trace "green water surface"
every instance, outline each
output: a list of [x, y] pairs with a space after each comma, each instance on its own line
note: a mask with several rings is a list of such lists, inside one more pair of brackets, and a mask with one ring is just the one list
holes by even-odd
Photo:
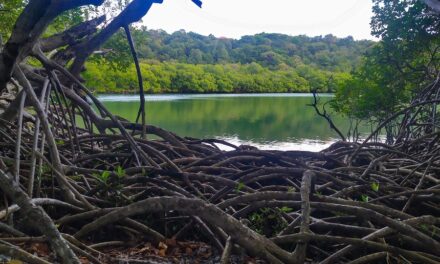
[[[337, 134], [331, 130], [327, 122], [316, 114], [313, 108], [306, 105], [311, 103], [313, 98], [308, 94], [275, 94], [229, 95], [159, 95], [147, 96], [147, 122], [174, 132], [182, 136], [188, 136], [198, 138], [216, 138], [225, 139], [237, 144], [252, 144], [262, 148], [271, 149], [284, 149], [319, 150], [337, 140]], [[113, 95], [103, 95], [99, 98], [111, 112], [134, 122], [139, 106], [139, 96]], [[341, 130], [346, 131], [349, 126], [349, 122], [340, 116], [332, 114], [333, 119]], [[330, 95], [320, 95], [322, 102], [332, 99]]]

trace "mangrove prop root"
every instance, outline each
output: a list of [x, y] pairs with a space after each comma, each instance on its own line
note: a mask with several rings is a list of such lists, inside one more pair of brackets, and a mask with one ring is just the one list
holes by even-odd
[[[223, 146], [231, 147], [228, 142], [182, 138], [170, 132], [148, 125], [145, 132], [158, 136], [158, 139], [142, 138], [143, 126], [117, 120], [102, 104], [97, 104], [98, 112], [74, 94], [86, 87], [81, 86], [79, 90], [65, 88], [67, 104], [48, 99], [46, 108], [36, 99], [19, 111], [23, 113], [32, 107], [37, 109], [35, 118], [22, 118], [21, 124], [2, 121], [0, 125], [2, 181], [3, 205], [0, 215], [5, 222], [12, 213], [17, 223], [28, 214], [24, 210], [37, 210], [47, 229], [31, 230], [19, 224], [2, 223], [3, 240], [15, 242], [38, 231], [42, 235], [51, 236], [48, 242], [61, 244], [52, 248], [60, 259], [69, 254], [87, 259], [91, 262], [110, 262], [115, 257], [104, 253], [111, 249], [152, 243], [156, 247], [167, 243], [172, 247], [171, 241], [200, 241], [208, 244], [224, 264], [242, 249], [248, 255], [272, 263], [301, 263], [308, 261], [327, 263], [349, 262], [362, 263], [389, 257], [421, 263], [438, 263], [440, 248], [440, 180], [437, 175], [440, 169], [437, 144], [437, 133], [423, 134], [392, 145], [371, 142], [362, 144], [338, 142], [319, 153], [299, 151], [271, 151], [235, 146], [232, 151], [223, 151]], [[104, 128], [96, 131], [75, 126], [85, 114], [96, 124]], [[75, 105], [75, 123], [61, 112], [61, 108]], [[25, 249], [9, 246], [12, 257], [26, 259]], [[48, 68], [49, 74], [38, 85], [52, 93], [47, 87], [54, 75], [52, 68]], [[22, 129], [19, 153], [13, 136]], [[19, 71], [20, 82], [30, 91], [30, 85]], [[44, 259], [34, 258], [34, 262], [54, 261], [49, 255]], [[41, 185], [39, 193], [24, 187]], [[44, 146], [43, 156], [35, 151], [35, 146]], [[135, 159], [133, 152], [141, 149], [140, 161]], [[14, 175], [18, 170], [18, 185], [13, 183]], [[69, 236], [67, 243], [57, 229]], [[121, 131], [125, 129], [135, 130], [134, 134]], [[35, 159], [43, 160], [40, 169]], [[66, 190], [71, 192], [73, 196], [66, 196]], [[17, 192], [24, 198], [17, 199]], [[27, 198], [26, 193], [35, 195]], [[14, 161], [18, 155], [20, 162]]]
[[[237, 146], [221, 140], [184, 138], [165, 130], [145, 123], [145, 119], [132, 123], [111, 113], [76, 77], [82, 68], [81, 62], [120, 26], [128, 27], [124, 19], [128, 12], [119, 16], [119, 20], [95, 34], [103, 18], [97, 18], [67, 32], [73, 39], [60, 35], [40, 41], [20, 56], [32, 55], [44, 65], [38, 70], [20, 62], [22, 57], [12, 58], [16, 65], [0, 78], [0, 91], [15, 90], [7, 108], [0, 110], [0, 254], [29, 263], [46, 263], [50, 262], [77, 263], [86, 258], [90, 263], [112, 263], [118, 259], [141, 263], [151, 257], [174, 258], [215, 258], [223, 263], [239, 258], [255, 257], [268, 263], [364, 263], [393, 259], [399, 262], [440, 263], [440, 148], [439, 115], [431, 114], [440, 102], [438, 96], [440, 85], [438, 81], [427, 87], [416, 96], [408, 107], [391, 115], [362, 143], [349, 142], [336, 130], [343, 140], [320, 152], [262, 150], [249, 146]], [[392, 123], [398, 125], [393, 145], [375, 142], [380, 130]], [[47, 242], [54, 254], [35, 255], [27, 244]], [[188, 243], [210, 246], [210, 253], [196, 255]], [[128, 255], [114, 254], [128, 249], [135, 250], [139, 260], [130, 260]], [[72, 72], [66, 69], [67, 62], [63, 58], [75, 58]], [[46, 53], [65, 46], [56, 55], [49, 58]], [[85, 55], [72, 47], [90, 47]], [[76, 34], [81, 27], [86, 27], [84, 34]], [[139, 13], [149, 9], [151, 0]], [[139, 114], [144, 116], [145, 104]]]

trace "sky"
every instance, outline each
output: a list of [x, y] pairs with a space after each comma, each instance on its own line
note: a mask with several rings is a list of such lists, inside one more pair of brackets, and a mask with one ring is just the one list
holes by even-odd
[[263, 32], [270, 33], [282, 33], [290, 35], [297, 35], [304, 34], [310, 36], [315, 36], [331, 34], [341, 37], [352, 36], [356, 39], [375, 39], [370, 34], [370, 19], [372, 15], [371, 9], [372, 5], [371, 0], [337, 0], [333, 1], [327, 0], [203, 0], [203, 8], [199, 9], [191, 0], [164, 0], [164, 4], [155, 4], [144, 18], [142, 23], [150, 29], [162, 29], [170, 33], [182, 29], [195, 32], [204, 35], [212, 34], [218, 37], [239, 38], [244, 35], [251, 35]]

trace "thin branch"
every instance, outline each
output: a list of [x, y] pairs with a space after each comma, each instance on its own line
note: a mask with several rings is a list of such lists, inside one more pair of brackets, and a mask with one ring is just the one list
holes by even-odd
[[146, 122], [145, 101], [145, 96], [142, 75], [138, 58], [133, 39], [130, 30], [129, 25], [125, 25], [124, 28], [130, 48], [131, 53], [135, 64], [137, 74], [140, 96], [140, 106], [137, 117], [135, 122], [138, 123], [139, 119], [140, 116], [141, 118], [142, 130], [141, 137], [145, 139], [146, 133]]
[[346, 141], [346, 139], [344, 135], [342, 133], [337, 127], [334, 123], [330, 116], [325, 109], [325, 108], [321, 111], [318, 106], [318, 101], [316, 91], [314, 91], [312, 92], [314, 100], [312, 104], [308, 105], [313, 107], [318, 115], [322, 117], [327, 121], [330, 126], [330, 128], [334, 130], [338, 135], [341, 139], [342, 141]]

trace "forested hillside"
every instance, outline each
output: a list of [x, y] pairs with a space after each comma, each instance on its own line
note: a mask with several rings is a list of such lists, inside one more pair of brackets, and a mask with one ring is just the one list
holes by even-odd
[[[179, 31], [169, 34], [161, 30], [149, 30], [142, 28], [134, 31], [139, 57], [147, 59], [156, 59], [160, 61], [168, 61], [173, 60], [184, 63], [197, 64], [238, 63], [245, 64], [255, 62], [267, 67], [277, 67], [283, 64], [295, 67], [302, 63], [317, 67], [324, 70], [339, 71], [351, 71], [359, 62], [360, 55], [371, 45], [372, 41], [354, 41], [352, 37], [338, 38], [332, 35], [314, 37], [300, 36], [293, 37], [288, 35], [263, 33], [251, 36], [245, 36], [238, 40], [227, 38], [217, 38], [213, 36], [204, 36], [191, 32]], [[114, 37], [113, 41], [126, 39], [123, 33]]]
[[[151, 93], [170, 92], [174, 93], [205, 92], [309, 92], [312, 88], [326, 93], [333, 91], [336, 86], [350, 77], [350, 73], [360, 65], [362, 54], [375, 43], [367, 40], [355, 41], [352, 37], [338, 38], [332, 35], [313, 37], [263, 33], [252, 36], [245, 36], [240, 39], [220, 38], [212, 36], [204, 36], [191, 32], [179, 31], [169, 34], [161, 30], [148, 30], [144, 28], [132, 29], [139, 57], [142, 61], [141, 66], [146, 89]], [[88, 66], [84, 76], [89, 86], [100, 92], [136, 92], [137, 82], [134, 66], [132, 66], [127, 42], [123, 30], [110, 40], [104, 48], [105, 54], [96, 56]], [[104, 69], [113, 68], [104, 75], [100, 73]]]

